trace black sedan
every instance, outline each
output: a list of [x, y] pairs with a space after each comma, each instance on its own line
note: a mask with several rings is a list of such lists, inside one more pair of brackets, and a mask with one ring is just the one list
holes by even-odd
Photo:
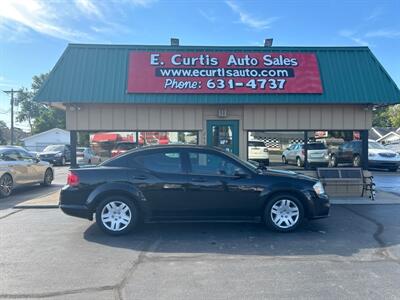
[[330, 203], [321, 183], [315, 179], [292, 172], [260, 169], [255, 166], [219, 149], [202, 146], [180, 146], [155, 146], [136, 149], [104, 162], [97, 167], [77, 168], [71, 170], [68, 176], [68, 183], [62, 190], [60, 196], [60, 207], [66, 214], [91, 220], [95, 214], [97, 224], [107, 233], [117, 235], [129, 232], [141, 222], [178, 220], [185, 221], [263, 221], [269, 228], [283, 232], [292, 231], [300, 225], [304, 218], [313, 219], [328, 216]]

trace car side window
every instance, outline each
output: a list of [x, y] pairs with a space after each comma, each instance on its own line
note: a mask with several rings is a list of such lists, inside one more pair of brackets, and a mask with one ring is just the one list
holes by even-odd
[[27, 152], [23, 151], [19, 150], [21, 151], [18, 151], [19, 155], [19, 159], [25, 161], [29, 161], [29, 162], [33, 161], [33, 157]]
[[16, 161], [18, 160], [18, 156], [16, 152], [14, 151], [8, 151], [4, 152], [1, 156], [1, 158], [5, 161]]
[[221, 156], [209, 153], [195, 152], [189, 152], [189, 158], [191, 165], [191, 173], [198, 175], [217, 175], [234, 176], [236, 172], [242, 173], [246, 173], [241, 167], [235, 164], [229, 160]]
[[172, 151], [170, 152], [160, 152], [140, 154], [136, 155], [133, 159], [134, 163], [142, 167], [151, 171], [163, 173], [183, 173], [181, 158], [181, 153]]

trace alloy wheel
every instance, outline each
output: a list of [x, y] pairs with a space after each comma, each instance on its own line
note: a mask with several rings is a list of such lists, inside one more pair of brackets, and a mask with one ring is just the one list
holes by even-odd
[[104, 206], [101, 212], [101, 221], [104, 226], [109, 230], [115, 232], [121, 231], [128, 227], [132, 220], [132, 213], [128, 205], [121, 201], [111, 201]]
[[7, 175], [3, 175], [0, 180], [0, 187], [2, 196], [4, 196], [6, 197], [10, 195], [12, 191], [13, 184], [13, 180], [12, 180], [11, 176], [6, 174]]
[[357, 156], [354, 156], [353, 161], [353, 166], [355, 167], [359, 167], [361, 162], [360, 156], [359, 155], [355, 155]]
[[295, 202], [289, 199], [282, 199], [273, 204], [271, 211], [271, 218], [274, 224], [278, 227], [282, 229], [287, 229], [292, 227], [296, 225], [299, 220], [300, 214], [299, 208]]

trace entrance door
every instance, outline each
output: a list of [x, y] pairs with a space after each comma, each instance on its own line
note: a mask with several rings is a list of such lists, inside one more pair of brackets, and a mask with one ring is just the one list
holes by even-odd
[[211, 146], [215, 146], [223, 149], [234, 154], [239, 155], [239, 120], [208, 120], [207, 123], [207, 145]]

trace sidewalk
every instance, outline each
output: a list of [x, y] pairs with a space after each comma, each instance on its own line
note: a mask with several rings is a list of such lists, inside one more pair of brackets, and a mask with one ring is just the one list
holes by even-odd
[[20, 208], [18, 209], [27, 208], [58, 208], [58, 204], [60, 191], [56, 191], [56, 192], [49, 194], [45, 196], [39, 197], [23, 202], [20, 203], [14, 206], [14, 208]]

